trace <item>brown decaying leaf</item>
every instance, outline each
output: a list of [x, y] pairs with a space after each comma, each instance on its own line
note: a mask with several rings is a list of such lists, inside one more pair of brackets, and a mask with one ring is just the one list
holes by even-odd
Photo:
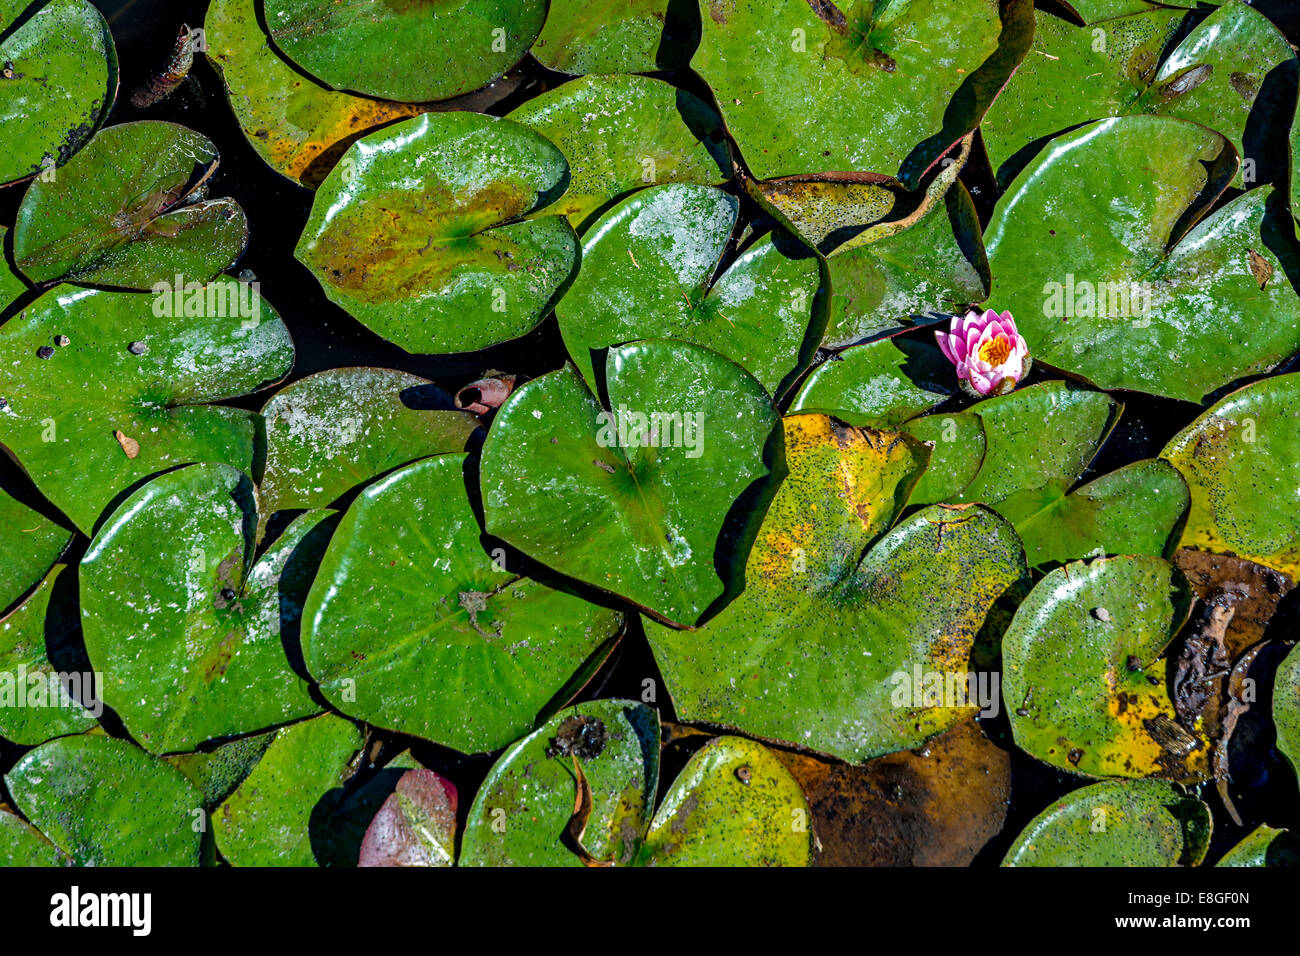
[[513, 391], [519, 383], [516, 375], [489, 370], [479, 379], [467, 385], [456, 393], [454, 401], [457, 408], [479, 415], [485, 415], [500, 407]]
[[895, 753], [855, 766], [805, 754], [773, 750], [801, 785], [812, 809], [814, 829], [819, 837], [814, 866], [966, 866], [1004, 826], [1010, 790], [1010, 757], [987, 739], [975, 721], [968, 720], [930, 741], [923, 750]]
[[360, 850], [358, 867], [427, 867], [452, 865], [448, 853], [453, 851], [458, 799], [456, 786], [432, 771], [417, 767], [404, 773], [367, 828]]
[[1270, 262], [1252, 249], [1248, 250], [1251, 271], [1260, 289], [1264, 290], [1274, 274], [1274, 268]]
[[142, 109], [154, 105], [169, 96], [186, 78], [192, 68], [197, 35], [186, 25], [182, 25], [170, 58], [164, 67], [131, 93], [130, 100], [132, 106]]
[[573, 813], [565, 829], [562, 839], [563, 844], [579, 857], [585, 867], [614, 867], [614, 862], [600, 860], [590, 854], [584, 846], [585, 831], [593, 806], [593, 800], [590, 786], [581, 767], [577, 753], [570, 752], [575, 775], [575, 803]]
[[1237, 557], [1184, 548], [1180, 548], [1173, 556], [1173, 562], [1185, 575], [1199, 597], [1206, 601], [1215, 591], [1229, 591], [1240, 595], [1224, 636], [1228, 659], [1235, 660], [1248, 649], [1264, 639], [1266, 629], [1282, 600], [1295, 584], [1289, 577], [1274, 570]]
[[120, 430], [114, 430], [114, 436], [124, 452], [129, 459], [133, 459], [137, 458], [140, 452], [140, 445], [138, 441], [128, 436]]

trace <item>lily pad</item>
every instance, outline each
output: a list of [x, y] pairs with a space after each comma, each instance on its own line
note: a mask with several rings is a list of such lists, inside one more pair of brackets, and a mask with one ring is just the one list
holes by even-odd
[[0, 4], [0, 58], [6, 69], [0, 81], [0, 121], [6, 132], [6, 148], [0, 159], [0, 184], [9, 183], [65, 163], [91, 137], [110, 112], [118, 88], [117, 55], [109, 28], [99, 10], [86, 0], [50, 0], [26, 17], [33, 4], [27, 0], [3, 0]]
[[1034, 818], [1017, 839], [1003, 860], [1003, 866], [1173, 867], [1199, 865], [1208, 848], [1212, 824], [1210, 813], [1204, 803], [1177, 790], [1173, 785], [1158, 781], [1107, 781], [1075, 790]]
[[466, 822], [459, 863], [463, 866], [581, 866], [581, 858], [561, 841], [575, 808], [574, 751], [590, 788], [591, 804], [583, 835], [583, 848], [596, 860], [628, 865], [635, 858], [649, 821], [658, 787], [660, 728], [657, 711], [642, 704], [618, 699], [586, 702], [560, 712], [539, 729], [508, 748], [496, 762], [476, 794]]
[[94, 681], [103, 679], [82, 672], [66, 673], [50, 660], [51, 653], [62, 661], [77, 628], [76, 615], [60, 605], [50, 607], [56, 584], [65, 567], [59, 566], [49, 573], [26, 600], [0, 620], [0, 736], [21, 745], [35, 745], [60, 736], [81, 733], [95, 726], [100, 710], [101, 687], [96, 687]]
[[213, 813], [213, 827], [217, 846], [223, 857], [234, 866], [318, 866], [317, 846], [324, 850], [326, 821], [341, 799], [341, 787], [352, 777], [354, 755], [363, 745], [363, 736], [354, 724], [329, 713], [281, 729], [247, 778]]
[[903, 423], [942, 402], [955, 391], [952, 367], [936, 346], [904, 339], [884, 340], [848, 348], [830, 357], [808, 376], [791, 405], [790, 411], [830, 414], [854, 426], [887, 429], [898, 429]]
[[50, 180], [36, 179], [29, 188], [18, 211], [14, 234], [14, 262], [21, 272], [38, 285], [60, 281], [143, 290], [213, 279], [241, 256], [248, 238], [248, 224], [242, 208], [232, 199], [201, 199], [195, 192], [219, 164], [216, 148], [205, 136], [173, 123], [142, 121], [105, 128]]
[[826, 262], [832, 290], [830, 316], [822, 344], [826, 347], [840, 347], [858, 342], [929, 313], [954, 313], [986, 298], [989, 282], [988, 266], [978, 219], [969, 193], [959, 181], [950, 188], [943, 199], [913, 223], [897, 230], [878, 227], [830, 255]]
[[[9, 266], [6, 256], [0, 254], [0, 315], [9, 310], [18, 300], [29, 292], [28, 284]], [[8, 229], [0, 225], [0, 253], [8, 246]]]
[[265, 513], [286, 509], [327, 507], [351, 490], [392, 469], [428, 455], [462, 451], [479, 424], [474, 415], [448, 410], [452, 401], [427, 380], [403, 372], [378, 368], [343, 368], [324, 371], [297, 381], [277, 393], [263, 408], [267, 451], [259, 491]]
[[610, 202], [633, 190], [660, 183], [679, 182], [715, 185], [727, 180], [730, 162], [718, 115], [696, 96], [660, 80], [638, 76], [594, 76], [573, 80], [527, 101], [507, 116], [543, 134], [563, 152], [571, 170], [566, 193], [541, 212], [565, 215], [576, 229], [582, 230], [598, 216]]
[[360, 851], [359, 866], [446, 867], [454, 865], [457, 815], [457, 788], [450, 782], [425, 768], [407, 770], [397, 783], [395, 791], [385, 801], [367, 829]]
[[1174, 535], [1190, 501], [1187, 485], [1175, 468], [1161, 459], [1149, 459], [1131, 463], [1098, 478], [1067, 495], [1065, 482], [1054, 482], [1007, 499], [998, 505], [998, 511], [1013, 523], [1024, 544], [1030, 566], [1081, 559], [1100, 551], [1106, 554], [1142, 554], [1168, 558], [1177, 542]]
[[674, 0], [623, 0], [610, 4], [593, 4], [584, 0], [551, 0], [545, 25], [531, 52], [547, 69], [572, 74], [602, 74], [635, 73], [682, 69], [687, 66], [699, 40], [698, 13], [685, 13]]
[[575, 366], [594, 389], [597, 359], [607, 347], [642, 338], [673, 338], [701, 345], [723, 354], [754, 375], [772, 395], [809, 363], [821, 334], [815, 307], [821, 282], [819, 261], [812, 251], [782, 235], [770, 234], [754, 242], [715, 282], [711, 282], [738, 220], [738, 200], [710, 186], [672, 184], [647, 189], [622, 201], [593, 226], [583, 246], [581, 272], [557, 308], [560, 330]]
[[1087, 776], [1160, 777], [1181, 782], [1199, 780], [1207, 774], [1209, 745], [1198, 730], [1182, 728], [1166, 686], [1166, 662], [1161, 655], [1188, 617], [1193, 597], [1183, 575], [1165, 560], [1149, 556], [1125, 556], [1068, 564], [1047, 574], [1021, 604], [1003, 639], [1003, 689], [1017, 746], [1054, 767]]
[[507, 750], [490, 771], [470, 810], [462, 847], [461, 865], [571, 866], [662, 865], [809, 865], [813, 839], [808, 805], [794, 779], [771, 752], [756, 742], [727, 736], [711, 741], [686, 764], [651, 821], [650, 816], [657, 788], [660, 762], [660, 726], [656, 710], [629, 701], [607, 700], [584, 703], [558, 714], [547, 725]]
[[755, 741], [730, 736], [713, 739], [691, 758], [666, 793], [638, 854], [638, 866], [807, 866], [811, 864], [813, 839], [809, 806], [796, 780], [771, 751]]
[[316, 276], [330, 299], [378, 334], [411, 353], [469, 352], [519, 337], [535, 327], [578, 266], [578, 238], [562, 215], [515, 221], [552, 203], [564, 189], [570, 170], [562, 152], [540, 134], [514, 121], [471, 112], [422, 115], [373, 132], [354, 143], [320, 186], [295, 254]]
[[1237, 197], [1185, 233], [1226, 185], [1238, 166], [1231, 144], [1203, 126], [1165, 117], [1129, 116], [1093, 124], [1054, 140], [1016, 180], [996, 208], [987, 235], [989, 259], [995, 278], [989, 299], [1014, 312], [1035, 359], [1107, 389], [1123, 388], [1198, 402], [1241, 377], [1269, 370], [1300, 348], [1300, 302], [1288, 278], [1296, 273], [1294, 222], [1288, 216], [1270, 214], [1274, 191], [1266, 186]]
[[4, 778], [18, 810], [77, 866], [198, 866], [203, 812], [200, 792], [178, 771], [127, 741], [96, 734], [86, 734], [53, 740], [25, 754]]
[[256, 766], [276, 735], [275, 730], [261, 734], [233, 739], [209, 749], [164, 757], [167, 762], [182, 772], [201, 791], [205, 808], [214, 808], [233, 792]]
[[1272, 713], [1277, 732], [1277, 749], [1288, 759], [1296, 775], [1300, 778], [1300, 652], [1293, 647], [1277, 670], [1273, 691], [1273, 702]]
[[1300, 838], [1290, 831], [1261, 824], [1219, 860], [1215, 867], [1300, 867]]
[[924, 170], [957, 140], [971, 132], [1029, 48], [1033, 30], [1032, 2], [977, 0], [956, 5], [942, 0], [832, 3], [800, 0], [712, 0], [702, 6], [702, 41], [691, 63], [715, 92], [725, 121], [752, 171], [759, 178], [860, 170], [897, 176], [913, 189]]
[[329, 0], [265, 0], [265, 21], [272, 39], [288, 58], [330, 86], [375, 97], [408, 102], [442, 100], [476, 89], [505, 73], [523, 57], [541, 31], [547, 13], [545, 0], [360, 0], [345, 5]]
[[55, 564], [71, 539], [70, 532], [4, 492], [0, 490], [0, 537], [5, 543], [0, 555], [0, 613], [8, 609], [33, 587]]
[[[985, 508], [926, 508], [890, 531], [926, 461], [925, 448], [903, 435], [845, 428], [820, 415], [796, 415], [785, 420], [790, 473], [775, 498], [748, 559], [745, 592], [697, 632], [674, 631], [646, 620], [647, 635], [680, 719], [726, 726], [855, 761], [917, 746], [979, 710], [971, 660], [977, 636], [993, 603], [1026, 574], [1020, 544], [1010, 525]], [[943, 697], [943, 686], [960, 684], [961, 699]], [[941, 694], [933, 700], [927, 689], [937, 678]]]
[[971, 484], [980, 471], [987, 449], [983, 423], [978, 414], [949, 414], [937, 413], [913, 419], [906, 424], [906, 434], [931, 446], [927, 468], [916, 485], [911, 497], [911, 504], [924, 505], [957, 500], [964, 488]]
[[51, 867], [68, 865], [68, 858], [36, 830], [15, 814], [4, 810], [0, 810], [0, 867]]
[[1118, 419], [1123, 407], [1104, 393], [1078, 388], [1066, 382], [1052, 381], [1023, 388], [1009, 394], [985, 400], [960, 413], [925, 416], [906, 423], [907, 432], [920, 440], [934, 443], [930, 465], [913, 499], [915, 504], [940, 501], [977, 502], [995, 506], [1010, 500], [1008, 510], [1025, 511], [1015, 500], [1027, 497], [1032, 503], [1044, 488], [1069, 487], [1082, 475]]
[[1289, 374], [1261, 381], [1228, 395], [1170, 441], [1162, 453], [1186, 478], [1191, 494], [1191, 505], [1181, 543], [1185, 547], [1235, 555], [1283, 572], [1295, 580], [1300, 578], [1300, 449], [1300, 374]]
[[732, 582], [724, 578], [745, 556], [728, 515], [745, 494], [767, 487], [778, 464], [768, 447], [780, 436], [780, 418], [760, 384], [741, 368], [715, 352], [685, 343], [657, 339], [609, 349], [605, 364], [606, 410], [570, 366], [524, 384], [499, 410], [484, 446], [481, 482], [487, 531], [562, 574], [617, 594], [661, 618], [689, 626], [697, 623]]
[[[82, 561], [80, 579], [83, 629], [89, 659], [105, 676], [104, 698], [143, 747], [158, 753], [190, 750], [211, 739], [255, 732], [320, 711], [303, 680], [292, 671], [285, 647], [296, 628], [311, 577], [328, 535], [327, 512], [311, 512], [294, 521], [256, 562], [253, 558], [258, 516], [255, 488], [245, 474], [224, 464], [198, 464], [160, 475], [129, 497], [105, 520]], [[160, 556], [158, 542], [171, 543]]]
[[1237, 0], [1229, 0], [1179, 37], [1194, 19], [1184, 10], [1151, 9], [1090, 28], [1078, 27], [1039, 10], [1033, 50], [980, 127], [994, 167], [1004, 187], [1046, 138], [1069, 128], [1104, 117], [1144, 113], [1176, 117], [1198, 122], [1225, 135], [1241, 155], [1251, 160], [1236, 185], [1279, 182], [1286, 172], [1285, 145], [1288, 118], [1296, 97], [1296, 57], [1282, 33], [1265, 15]]
[[211, 0], [205, 19], [206, 52], [226, 88], [229, 103], [248, 142], [269, 166], [282, 175], [311, 189], [316, 187], [351, 140], [388, 123], [424, 112], [425, 107], [374, 100], [333, 91], [315, 83], [285, 63], [271, 46], [258, 21], [255, 0]]
[[446, 454], [415, 462], [365, 489], [349, 509], [322, 560], [304, 612], [303, 640], [306, 663], [327, 699], [340, 710], [368, 723], [413, 735], [466, 752], [497, 750], [531, 730], [550, 702], [590, 657], [604, 658], [621, 629], [623, 616], [504, 569], [504, 553], [489, 554], [465, 488], [465, 455]]
[[[287, 328], [267, 303], [255, 296], [247, 319], [219, 309], [201, 316], [156, 315], [152, 295], [60, 288], [47, 293], [0, 327], [0, 364], [8, 375], [0, 416], [0, 442], [13, 451], [44, 495], [88, 535], [114, 497], [149, 475], [190, 461], [217, 461], [247, 470], [252, 466], [255, 426], [251, 412], [202, 403], [245, 394], [287, 375], [295, 354]], [[248, 295], [235, 280], [220, 280], [204, 289], [205, 301], [225, 302]], [[62, 334], [71, 341], [65, 347], [52, 346]], [[48, 360], [40, 355], [51, 347]]]

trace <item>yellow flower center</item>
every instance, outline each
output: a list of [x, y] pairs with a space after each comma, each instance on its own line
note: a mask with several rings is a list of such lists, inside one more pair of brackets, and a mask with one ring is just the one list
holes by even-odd
[[978, 354], [981, 359], [995, 367], [999, 366], [1007, 361], [1011, 353], [1011, 346], [1009, 340], [1003, 336], [999, 336], [985, 342], [979, 349]]

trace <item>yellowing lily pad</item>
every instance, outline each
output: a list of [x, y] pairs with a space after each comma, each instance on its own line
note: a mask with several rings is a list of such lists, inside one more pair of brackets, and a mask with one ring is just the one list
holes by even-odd
[[224, 84], [230, 105], [248, 142], [268, 165], [286, 178], [315, 189], [350, 141], [388, 123], [424, 112], [420, 105], [385, 102], [337, 92], [317, 84], [284, 62], [273, 48], [258, 21], [255, 0], [211, 0], [204, 23], [207, 54]]
[[[822, 415], [795, 415], [786, 420], [788, 476], [777, 493], [748, 559], [745, 592], [697, 631], [677, 631], [646, 620], [647, 635], [680, 718], [737, 728], [758, 737], [786, 741], [856, 762], [918, 745], [997, 700], [987, 673], [984, 677], [985, 703], [978, 702], [979, 677], [972, 662], [976, 639], [994, 602], [1026, 574], [1019, 541], [1010, 525], [983, 507], [923, 509], [890, 531], [926, 461], [925, 448], [904, 435], [842, 427]], [[946, 686], [962, 692], [945, 697]]]
[[1152, 556], [1125, 556], [1068, 564], [1047, 574], [1021, 604], [1003, 638], [1003, 691], [1016, 744], [1031, 755], [1057, 768], [1092, 777], [1159, 777], [1180, 782], [1201, 780], [1208, 774], [1210, 745], [1199, 727], [1182, 727], [1166, 686], [1166, 661], [1161, 655], [1187, 619], [1193, 598], [1185, 578], [1168, 562]]
[[1191, 506], [1180, 544], [1185, 547], [1235, 555], [1283, 572], [1294, 580], [1300, 577], [1300, 375], [1292, 374], [1266, 379], [1228, 395], [1170, 441], [1162, 453], [1186, 478], [1191, 494]]
[[378, 130], [354, 143], [319, 188], [295, 255], [320, 281], [328, 297], [378, 334], [412, 353], [469, 352], [519, 337], [536, 326], [578, 265], [578, 239], [563, 216], [520, 219], [550, 204], [563, 190], [569, 167], [562, 152], [540, 134], [514, 121], [472, 113], [427, 114]]

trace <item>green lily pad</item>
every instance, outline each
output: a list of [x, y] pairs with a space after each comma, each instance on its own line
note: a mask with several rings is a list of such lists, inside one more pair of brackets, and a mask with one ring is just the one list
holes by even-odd
[[67, 865], [69, 861], [65, 855], [41, 834], [15, 814], [4, 810], [0, 810], [0, 867], [50, 867]]
[[[149, 295], [60, 288], [47, 293], [0, 327], [0, 365], [8, 371], [0, 417], [0, 442], [13, 451], [44, 495], [87, 534], [116, 495], [153, 473], [190, 461], [215, 461], [249, 471], [253, 460], [254, 416], [245, 410], [201, 404], [243, 394], [286, 376], [295, 356], [287, 328], [266, 302], [254, 296], [251, 318], [232, 317], [220, 310], [207, 316], [155, 315], [155, 298]], [[248, 294], [234, 279], [209, 285], [203, 294], [222, 303]], [[71, 340], [65, 348], [54, 345], [62, 334]], [[39, 355], [46, 347], [53, 349], [48, 360]]]
[[1110, 116], [1144, 113], [1177, 117], [1200, 123], [1227, 136], [1239, 153], [1253, 162], [1237, 186], [1279, 181], [1285, 173], [1285, 137], [1295, 95], [1296, 57], [1283, 35], [1267, 17], [1238, 0], [1230, 0], [1201, 20], [1162, 58], [1191, 19], [1185, 10], [1152, 9], [1093, 28], [1078, 27], [1039, 11], [1033, 50], [981, 126], [993, 166], [1004, 186], [1044, 139], [1076, 125]]
[[711, 348], [745, 368], [773, 395], [808, 363], [820, 337], [814, 306], [820, 286], [820, 264], [812, 251], [782, 235], [770, 234], [755, 242], [710, 286], [738, 219], [738, 200], [713, 187], [671, 183], [642, 191], [621, 202], [595, 224], [583, 245], [581, 272], [557, 307], [560, 330], [573, 363], [594, 389], [596, 380], [595, 363], [607, 347], [643, 338], [674, 338]]
[[1073, 10], [1076, 16], [1083, 22], [1090, 25], [1102, 21], [1149, 11], [1157, 6], [1166, 7], [1180, 7], [1181, 3], [1162, 0], [1124, 0], [1060, 0], [1060, 6]]
[[102, 688], [94, 685], [96, 679], [84, 673], [64, 674], [50, 659], [51, 653], [61, 660], [77, 630], [76, 614], [59, 605], [51, 608], [51, 599], [64, 566], [59, 566], [49, 573], [26, 600], [0, 620], [0, 736], [21, 745], [35, 745], [60, 736], [81, 733], [96, 725]]
[[0, 613], [9, 608], [29, 591], [54, 565], [69, 543], [72, 535], [68, 531], [4, 492], [0, 490], [0, 540], [4, 540], [4, 547], [0, 554]]
[[988, 267], [978, 218], [966, 187], [957, 181], [942, 200], [911, 225], [895, 231], [877, 227], [860, 239], [861, 245], [845, 244], [826, 260], [832, 291], [829, 324], [822, 341], [823, 347], [838, 347], [855, 343], [929, 313], [956, 313], [986, 298], [989, 283]]
[[808, 376], [791, 405], [790, 411], [829, 414], [857, 427], [894, 429], [945, 400], [954, 391], [955, 379], [952, 366], [935, 346], [905, 339], [885, 340], [847, 348], [821, 364]]
[[38, 285], [60, 281], [143, 290], [213, 279], [241, 256], [248, 238], [248, 224], [242, 208], [233, 199], [201, 199], [196, 191], [218, 166], [217, 150], [206, 137], [173, 123], [142, 121], [105, 128], [49, 181], [38, 179], [30, 185], [18, 211], [14, 234], [14, 262], [21, 272]]
[[1163, 117], [1129, 116], [1093, 124], [1054, 140], [1013, 184], [996, 209], [987, 234], [989, 259], [995, 278], [989, 299], [1012, 311], [1035, 359], [1106, 388], [1124, 388], [1198, 402], [1238, 378], [1269, 370], [1300, 348], [1300, 304], [1287, 276], [1296, 274], [1294, 223], [1289, 216], [1268, 214], [1274, 191], [1266, 186], [1239, 196], [1182, 235], [1226, 184], [1237, 166], [1230, 143], [1200, 125]]
[[304, 612], [303, 642], [306, 665], [328, 700], [340, 710], [368, 723], [420, 737], [469, 753], [499, 749], [531, 730], [549, 703], [588, 658], [608, 655], [609, 643], [621, 631], [622, 615], [503, 569], [504, 555], [485, 551], [480, 527], [465, 490], [465, 455], [446, 454], [415, 462], [365, 489], [345, 515], [321, 563]]
[[199, 862], [203, 814], [201, 794], [179, 771], [127, 741], [96, 734], [62, 737], [27, 752], [7, 774], [4, 781], [23, 815], [78, 866], [197, 866]]
[[[659, 713], [643, 704], [619, 699], [586, 702], [556, 714], [542, 727], [508, 748], [492, 767], [476, 795], [467, 817], [459, 863], [463, 866], [581, 866], [581, 858], [560, 840], [574, 811], [576, 786], [569, 737], [576, 736], [579, 763], [591, 790], [592, 806], [585, 828], [583, 846], [596, 860], [625, 864], [634, 860], [651, 816], [658, 785], [660, 742]], [[590, 739], [580, 739], [588, 727]]]
[[6, 34], [0, 45], [0, 59], [6, 71], [0, 82], [0, 121], [6, 132], [5, 151], [0, 157], [0, 184], [9, 183], [67, 162], [98, 128], [112, 108], [118, 82], [116, 50], [107, 24], [97, 8], [85, 0], [52, 0], [37, 9], [14, 30], [14, 25], [34, 5], [28, 0], [3, 0], [0, 4], [0, 35]]
[[353, 723], [329, 713], [280, 729], [247, 779], [213, 812], [213, 827], [218, 850], [234, 866], [316, 866], [325, 842], [326, 820], [341, 800], [341, 788], [353, 774], [352, 759], [363, 744], [362, 734]]
[[1213, 819], [1204, 803], [1161, 781], [1108, 781], [1076, 789], [1038, 815], [1022, 832], [1003, 860], [1003, 866], [1088, 866], [1092, 867], [1193, 866], [1200, 863], [1208, 848]]
[[545, 0], [372, 0], [343, 4], [327, 0], [265, 0], [265, 21], [272, 40], [288, 58], [330, 86], [380, 98], [409, 102], [447, 99], [483, 86], [507, 71], [523, 57], [541, 31], [547, 13]]
[[931, 446], [928, 466], [913, 490], [911, 504], [923, 505], [957, 500], [965, 488], [971, 484], [980, 471], [987, 449], [983, 423], [979, 415], [970, 413], [952, 414], [937, 413], [911, 420], [906, 425], [906, 434]]
[[1185, 547], [1236, 555], [1300, 579], [1300, 434], [1300, 374], [1290, 374], [1264, 380], [1228, 395], [1170, 441], [1160, 455], [1174, 464], [1188, 482], [1192, 502], [1180, 545]]
[[[1026, 575], [1020, 543], [1009, 523], [981, 507], [923, 509], [891, 531], [926, 460], [925, 449], [903, 435], [843, 428], [822, 415], [795, 415], [786, 420], [786, 449], [790, 472], [772, 504], [749, 558], [744, 593], [696, 632], [675, 631], [646, 620], [646, 633], [680, 719], [738, 728], [755, 736], [785, 741], [855, 762], [918, 745], [997, 700], [974, 703], [965, 697], [976, 638], [994, 601]], [[925, 696], [935, 674], [941, 689], [959, 674], [962, 700]]]
[[[294, 521], [255, 563], [252, 556], [259, 515], [254, 485], [241, 471], [222, 464], [197, 464], [158, 476], [129, 497], [105, 520], [82, 561], [80, 578], [83, 631], [90, 660], [105, 676], [104, 698], [143, 747], [157, 753], [191, 750], [211, 739], [254, 732], [319, 712], [304, 682], [292, 669], [284, 647], [296, 627], [309, 584], [329, 531], [328, 512], [310, 512]], [[158, 542], [170, 543], [161, 556]]]
[[1209, 743], [1198, 733], [1182, 729], [1166, 686], [1166, 661], [1160, 656], [1188, 617], [1194, 595], [1180, 572], [1161, 558], [1139, 555], [1072, 563], [1046, 574], [1020, 606], [1003, 639], [1003, 689], [1017, 746], [1038, 759], [1061, 769], [1092, 777], [1159, 777], [1182, 782], [1204, 778], [1208, 770]]
[[1024, 544], [1029, 566], [1080, 559], [1101, 552], [1107, 554], [1142, 554], [1168, 558], [1177, 542], [1173, 535], [1191, 500], [1186, 483], [1175, 468], [1159, 458], [1132, 462], [1067, 494], [1065, 482], [1055, 482], [1008, 497], [998, 504], [997, 511], [1013, 523]]
[[329, 298], [375, 332], [412, 353], [471, 352], [521, 336], [535, 327], [577, 267], [579, 242], [562, 215], [515, 221], [553, 202], [569, 174], [564, 154], [540, 134], [511, 120], [460, 112], [422, 115], [374, 132], [355, 142], [320, 186], [295, 256], [317, 276]]
[[481, 482], [487, 531], [561, 573], [623, 597], [665, 620], [695, 625], [732, 582], [722, 578], [744, 557], [728, 516], [742, 495], [767, 485], [777, 464], [766, 451], [780, 431], [780, 418], [759, 382], [718, 353], [685, 343], [657, 339], [609, 349], [604, 367], [609, 410], [604, 409], [571, 366], [526, 383], [499, 409], [484, 446]]
[[1300, 839], [1291, 831], [1261, 824], [1220, 859], [1215, 867], [1300, 867]]
[[584, 0], [551, 0], [545, 25], [531, 52], [547, 69], [572, 74], [602, 74], [635, 73], [682, 69], [687, 66], [699, 40], [699, 25], [691, 22], [697, 14], [681, 12], [672, 0], [623, 0], [610, 4], [593, 4]]
[[318, 508], [332, 505], [339, 497], [379, 475], [424, 456], [464, 450], [473, 432], [480, 426], [475, 415], [430, 407], [451, 401], [426, 379], [390, 369], [358, 368], [332, 369], [304, 378], [279, 391], [263, 408], [267, 451], [259, 491], [265, 513], [292, 508]]
[[1120, 416], [1123, 407], [1105, 394], [1052, 380], [979, 402], [962, 413], [929, 415], [906, 423], [906, 432], [921, 440], [935, 443], [930, 464], [912, 503], [952, 502], [979, 502], [994, 506], [1006, 500], [1027, 496], [1031, 501], [1039, 489], [1069, 487], [1081, 476]]
[[804, 0], [714, 0], [702, 6], [702, 41], [691, 63], [716, 94], [724, 120], [757, 178], [862, 170], [898, 176], [912, 189], [929, 165], [961, 137], [971, 132], [1029, 48], [1033, 30], [1032, 2], [979, 0], [955, 5], [942, 0], [830, 3], [809, 3]]
[[1272, 714], [1277, 733], [1277, 749], [1289, 760], [1296, 775], [1300, 778], [1300, 652], [1293, 647], [1277, 670], [1274, 684]]
[[254, 769], [275, 737], [275, 730], [262, 734], [238, 738], [219, 744], [212, 749], [168, 756], [163, 759], [183, 773], [201, 791], [204, 807], [213, 808], [231, 794]]
[[543, 134], [563, 152], [570, 166], [570, 179], [564, 195], [541, 211], [565, 215], [577, 230], [592, 222], [609, 203], [631, 191], [651, 185], [678, 181], [714, 186], [727, 180], [730, 163], [718, 115], [702, 100], [661, 80], [638, 76], [594, 76], [573, 80], [527, 101], [507, 116]]
[[757, 742], [737, 737], [716, 737], [691, 758], [668, 790], [651, 824], [636, 861], [641, 866], [810, 866], [814, 844], [809, 804], [795, 779], [771, 751]]
[[694, 755], [671, 786], [657, 814], [650, 819], [659, 779], [660, 727], [657, 711], [630, 701], [604, 700], [585, 703], [558, 714], [545, 726], [507, 750], [489, 772], [471, 807], [462, 846], [460, 865], [570, 866], [661, 865], [809, 865], [812, 853], [811, 813], [797, 782], [771, 752], [758, 743], [734, 737], [716, 738]]
[[422, 106], [384, 102], [337, 92], [316, 84], [283, 61], [271, 46], [258, 21], [255, 0], [211, 0], [204, 23], [207, 54], [226, 88], [228, 101], [248, 142], [270, 167], [291, 180], [308, 187], [316, 187], [351, 140], [385, 124], [424, 112]]

